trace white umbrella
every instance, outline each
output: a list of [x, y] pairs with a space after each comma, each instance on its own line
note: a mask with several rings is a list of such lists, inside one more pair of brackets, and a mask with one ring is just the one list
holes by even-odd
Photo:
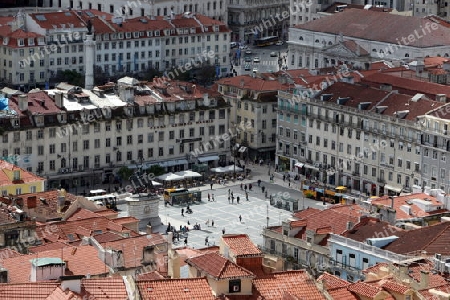
[[238, 172], [242, 172], [243, 170], [243, 169], [237, 166], [233, 165], [230, 165], [223, 168], [226, 169], [227, 172], [234, 172], [234, 171]]
[[153, 186], [160, 186], [163, 184], [155, 181], [151, 181]]
[[174, 174], [181, 176], [183, 176], [185, 178], [198, 177], [202, 177], [202, 175], [200, 173], [194, 172], [190, 170], [185, 171], [177, 172]]
[[166, 181], [181, 180], [185, 178], [181, 176], [180, 176], [170, 172], [166, 174], [156, 177], [161, 180]]
[[218, 168], [211, 168], [211, 171], [217, 173], [223, 173], [227, 172], [224, 168], [220, 167], [216, 167]]

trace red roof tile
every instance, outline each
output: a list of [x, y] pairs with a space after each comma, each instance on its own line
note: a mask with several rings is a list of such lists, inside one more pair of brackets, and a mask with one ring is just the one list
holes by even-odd
[[346, 288], [348, 287], [343, 287], [339, 288], [336, 288], [331, 290], [327, 290], [328, 294], [329, 293], [333, 300], [359, 300], [360, 298], [353, 293]]
[[[12, 185], [15, 181], [10, 177], [8, 175], [5, 171], [5, 170], [10, 172], [19, 171], [20, 173], [20, 183], [31, 183], [36, 182], [36, 183], [45, 181], [45, 179], [23, 169], [19, 167], [4, 160], [0, 160], [0, 186]], [[9, 175], [12, 176], [14, 175]]]
[[281, 83], [277, 80], [266, 80], [259, 78], [254, 78], [248, 75], [242, 75], [238, 76], [229, 78], [223, 78], [217, 81], [217, 84], [221, 85], [230, 86], [246, 89], [254, 91], [272, 91], [285, 90], [289, 89], [289, 85]]
[[70, 216], [66, 217], [65, 221], [76, 221], [82, 219], [86, 219], [96, 217], [98, 217], [98, 214], [89, 210], [83, 208], [79, 208]]
[[348, 290], [357, 294], [361, 296], [366, 297], [372, 298], [376, 297], [379, 293], [383, 291], [381, 287], [374, 286], [364, 282], [357, 282], [352, 284], [347, 287]]
[[208, 253], [190, 258], [189, 257], [186, 261], [189, 265], [194, 267], [203, 272], [216, 279], [235, 278], [251, 277], [255, 277], [251, 272], [237, 265], [231, 261], [221, 255], [217, 253]]
[[308, 275], [306, 271], [300, 270], [302, 271], [290, 271], [270, 274], [265, 277], [253, 279], [253, 283], [255, 292], [264, 299], [281, 300], [285, 292], [289, 292], [293, 296], [299, 297], [300, 299], [317, 300], [326, 299], [319, 290], [314, 280]]
[[410, 288], [393, 280], [385, 280], [381, 285], [381, 287], [389, 291], [391, 291], [402, 294], [406, 293]]
[[46, 300], [77, 300], [82, 298], [80, 296], [75, 293], [67, 289], [64, 291], [60, 288], [62, 287], [58, 287], [54, 290], [53, 290]]
[[379, 219], [367, 217], [368, 218], [362, 218], [352, 229], [347, 231], [342, 235], [353, 240], [361, 242], [365, 242], [367, 238], [381, 237], [385, 237], [394, 235], [400, 237], [406, 232], [400, 228], [393, 226], [386, 222], [380, 221]]
[[160, 273], [156, 271], [151, 271], [153, 272], [149, 272], [137, 275], [136, 278], [137, 281], [155, 280], [166, 279]]
[[109, 277], [111, 278], [82, 279], [82, 284], [87, 294], [94, 299], [104, 299], [119, 300], [128, 299], [127, 291], [123, 280], [121, 277], [117, 278], [113, 278]]
[[137, 282], [140, 295], [143, 300], [191, 300], [195, 299], [208, 300], [214, 300], [215, 298], [206, 278], [192, 278], [190, 279], [172, 279], [148, 281], [141, 281]]
[[260, 249], [256, 247], [256, 246], [251, 240], [248, 235], [244, 234], [235, 235], [227, 234], [222, 236], [224, 243], [228, 245], [231, 252], [236, 256], [259, 255], [263, 255]]
[[118, 250], [122, 250], [123, 259], [125, 268], [133, 268], [141, 265], [141, 263], [144, 258], [144, 247], [159, 245], [163, 249], [168, 249], [162, 245], [168, 242], [159, 234], [153, 234], [151, 235], [141, 235], [136, 237], [126, 238], [119, 240], [101, 243], [104, 248]]
[[336, 276], [326, 272], [325, 272], [316, 280], [319, 282], [325, 283], [326, 288], [329, 289], [341, 288], [350, 285], [350, 283]]
[[37, 258], [53, 257], [62, 259], [63, 261], [67, 261], [67, 267], [65, 271], [65, 275], [84, 275], [88, 274], [95, 275], [104, 274], [109, 272], [108, 267], [97, 256], [97, 249], [91, 246], [81, 246], [79, 247], [68, 247], [61, 249], [44, 251], [36, 254], [26, 255], [5, 259], [1, 263], [2, 266], [8, 270], [8, 279], [9, 283], [25, 283], [30, 281], [31, 265], [31, 260]]
[[49, 299], [47, 297], [56, 289], [59, 284], [58, 283], [42, 282], [37, 283], [20, 283], [10, 284], [12, 283], [4, 284], [0, 284], [0, 299], [17, 300], [24, 300], [29, 299], [38, 300], [42, 299], [43, 300]]
[[[320, 18], [295, 27], [313, 32], [322, 32], [332, 34], [336, 36], [340, 35], [373, 41], [378, 41], [397, 45], [399, 39], [408, 37], [411, 33], [411, 28], [428, 28], [433, 22], [423, 18], [397, 15], [393, 14], [376, 12], [362, 9], [347, 9], [342, 12], [324, 18]], [[450, 45], [450, 29], [435, 22], [436, 29], [429, 32], [420, 39], [416, 39], [411, 43], [408, 46], [421, 48]]]

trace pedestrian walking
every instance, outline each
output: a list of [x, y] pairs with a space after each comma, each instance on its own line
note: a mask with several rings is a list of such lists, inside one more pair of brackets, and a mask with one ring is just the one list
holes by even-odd
[[188, 243], [188, 238], [186, 237], [184, 241], [184, 242], [185, 247]]
[[230, 197], [231, 193], [231, 190], [229, 188], [228, 190], [228, 194]]
[[283, 182], [285, 182], [286, 177], [287, 176], [283, 175]]
[[213, 183], [211, 183], [210, 185], [211, 191], [213, 188]]
[[206, 227], [209, 227], [209, 221], [210, 223], [209, 219], [204, 223], [208, 226]]
[[208, 237], [206, 237], [205, 240], [205, 245], [208, 245]]
[[225, 228], [223, 228], [222, 230], [223, 236], [225, 233]]
[[243, 190], [243, 183], [240, 184], [240, 189]]
[[228, 201], [230, 204], [231, 201], [230, 196], [228, 196]]
[[215, 199], [214, 194], [212, 194], [212, 200], [214, 203]]
[[214, 220], [211, 221], [211, 226], [214, 227]]
[[245, 183], [244, 190], [247, 191], [248, 185], [247, 187], [247, 183], [246, 185]]
[[231, 196], [233, 199], [234, 196], [233, 192], [231, 192]]
[[264, 185], [263, 187], [262, 185], [261, 189], [264, 194], [265, 189]]
[[210, 199], [210, 194], [208, 192], [208, 196], [206, 197], [208, 197], [208, 201], [210, 201], [211, 197]]
[[240, 214], [239, 217], [240, 222], [242, 222], [242, 216]]
[[249, 189], [251, 192], [252, 188], [252, 184], [249, 184]]
[[237, 204], [239, 204], [240, 198], [241, 197], [237, 196]]
[[261, 183], [261, 182], [260, 178], [257, 182], [258, 183], [258, 187], [260, 187]]
[[184, 209], [182, 207], [181, 212], [181, 214], [184, 218]]
[[245, 195], [246, 195], [246, 201], [250, 201], [249, 200], [247, 191]]
[[232, 202], [230, 203], [234, 204], [234, 196], [232, 196], [231, 199]]

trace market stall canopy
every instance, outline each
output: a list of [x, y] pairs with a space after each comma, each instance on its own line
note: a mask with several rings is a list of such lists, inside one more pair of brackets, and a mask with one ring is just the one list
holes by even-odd
[[162, 184], [158, 182], [154, 181], [151, 181], [153, 186], [161, 186]]
[[184, 177], [170, 172], [171, 173], [169, 173], [156, 177], [160, 180], [165, 181], [169, 181], [180, 180], [184, 179]]
[[242, 172], [243, 170], [243, 169], [239, 167], [234, 165], [229, 165], [231, 166], [222, 167], [212, 168], [211, 171], [217, 173], [221, 173], [234, 172], [234, 171], [238, 172]]
[[189, 170], [185, 170], [187, 171], [183, 171], [174, 173], [176, 175], [182, 176], [184, 178], [201, 177], [202, 177], [202, 174]]

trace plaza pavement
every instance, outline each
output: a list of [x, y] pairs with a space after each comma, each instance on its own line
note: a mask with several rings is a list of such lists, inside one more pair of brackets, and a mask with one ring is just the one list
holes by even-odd
[[[206, 247], [204, 238], [208, 237], [208, 245], [218, 245], [223, 228], [226, 234], [237, 233], [247, 233], [255, 244], [262, 245], [263, 239], [261, 234], [264, 227], [278, 225], [291, 216], [292, 212], [271, 206], [268, 198], [266, 199], [257, 183], [258, 178], [262, 180], [261, 185], [266, 187], [268, 194], [275, 194], [287, 196], [294, 199], [302, 199], [299, 209], [310, 207], [322, 209], [326, 207], [320, 202], [303, 198], [298, 182], [289, 184], [276, 177], [274, 183], [269, 183], [268, 169], [267, 165], [262, 166], [250, 165], [252, 178], [248, 180], [231, 182], [224, 185], [214, 184], [212, 190], [208, 184], [199, 188], [202, 192], [202, 203], [191, 205], [192, 214], [184, 213], [184, 217], [180, 215], [183, 207], [186, 211], [186, 206], [174, 205], [164, 205], [164, 201], [160, 200], [159, 214], [163, 224], [151, 230], [164, 234], [168, 223], [179, 231], [180, 226], [188, 226], [190, 230], [187, 236], [188, 246], [196, 249]], [[247, 184], [253, 184], [253, 189], [249, 193], [249, 201], [245, 201], [245, 192], [240, 189], [240, 183]], [[234, 204], [228, 203], [228, 189], [233, 192], [235, 199]], [[119, 205], [120, 212], [119, 216], [127, 216], [126, 205]], [[175, 241], [174, 247], [184, 247], [184, 237]], [[207, 194], [214, 195], [215, 201], [208, 202]], [[200, 224], [202, 230], [192, 230], [194, 224]], [[236, 200], [238, 195], [240, 199], [240, 204]], [[242, 221], [238, 220], [241, 214]], [[215, 226], [211, 226], [213, 220]], [[209, 226], [206, 224], [209, 219]]]

